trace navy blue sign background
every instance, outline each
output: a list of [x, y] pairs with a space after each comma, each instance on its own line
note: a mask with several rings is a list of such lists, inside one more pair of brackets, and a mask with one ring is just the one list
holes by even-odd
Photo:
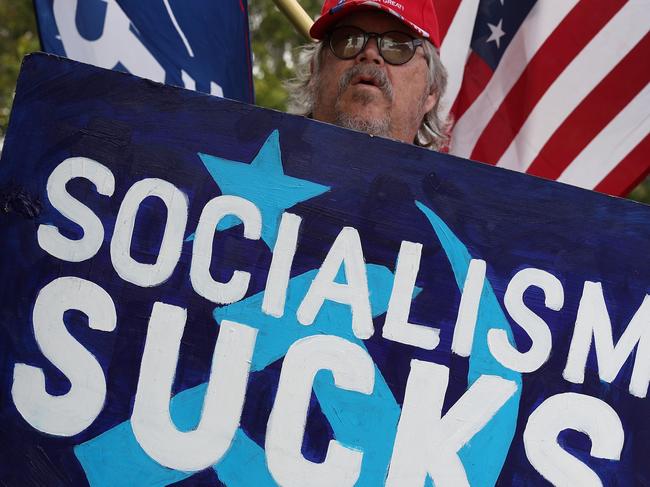
[[[302, 454], [313, 462], [323, 462], [330, 438], [365, 452], [358, 486], [384, 484], [412, 358], [451, 368], [443, 415], [482, 373], [495, 374], [518, 383], [518, 390], [496, 417], [459, 452], [471, 485], [548, 485], [526, 456], [523, 434], [531, 414], [547, 397], [571, 391], [600, 399], [620, 416], [625, 438], [619, 461], [592, 458], [588, 436], [573, 430], [562, 431], [559, 446], [595, 471], [605, 485], [645, 485], [650, 483], [650, 420], [648, 399], [635, 397], [628, 391], [636, 353], [632, 353], [611, 385], [599, 379], [595, 351], [590, 351], [583, 384], [562, 379], [585, 280], [602, 284], [616, 342], [650, 290], [650, 207], [276, 112], [147, 81], [50, 56], [34, 54], [24, 62], [0, 167], [2, 253], [0, 257], [0, 483], [10, 485], [275, 485], [264, 463], [265, 433], [287, 347], [307, 334], [335, 334], [366, 348], [377, 368], [374, 403], [355, 402], [332, 386], [332, 376], [318, 376], [311, 399]], [[239, 321], [259, 330], [241, 422], [230, 449], [219, 464], [196, 473], [175, 471], [157, 464], [137, 444], [129, 427], [149, 318], [155, 301], [188, 309], [174, 386], [172, 416], [179, 428], [195, 428], [221, 320]], [[32, 312], [38, 292], [61, 276], [74, 276], [97, 283], [114, 299], [118, 326], [110, 333], [90, 329], [83, 313], [71, 311], [64, 316], [68, 330], [102, 364], [108, 392], [103, 410], [89, 428], [72, 437], [49, 436], [32, 427], [17, 410], [11, 392], [15, 363], [43, 368], [48, 394], [66, 394], [71, 384], [44, 356], [33, 338]], [[109, 246], [120, 204], [131, 186], [146, 177], [167, 180], [189, 196], [189, 216], [181, 258], [170, 279], [158, 286], [145, 288], [123, 281], [112, 267]], [[358, 340], [351, 332], [348, 306], [327, 302], [321, 314], [337, 317], [339, 329], [318, 319], [311, 326], [295, 325], [295, 308], [343, 226], [358, 229], [368, 272], [375, 332], [369, 340]], [[106, 198], [80, 177], [68, 183], [67, 190], [101, 217], [106, 237], [97, 255], [78, 264], [57, 259], [38, 246], [38, 225], [56, 225], [67, 238], [82, 238], [82, 230], [52, 207], [45, 192], [49, 175], [69, 157], [87, 157], [109, 168], [115, 178], [115, 194]], [[521, 351], [530, 348], [530, 337], [502, 310], [505, 290], [514, 274], [530, 266], [556, 275], [564, 290], [564, 304], [558, 312], [547, 308], [540, 289], [528, 289], [524, 302], [550, 326], [554, 343], [549, 360], [532, 374], [518, 374], [499, 366], [485, 349], [485, 332], [490, 326], [507, 330]], [[237, 268], [253, 275], [245, 299], [219, 308], [193, 291], [189, 278], [193, 233], [206, 202], [221, 194], [242, 195], [260, 207], [265, 225], [260, 240], [246, 240], [236, 222], [218, 229], [210, 272], [216, 280], [227, 281]], [[381, 333], [400, 244], [406, 240], [424, 245], [409, 322], [440, 329], [440, 344], [432, 351], [387, 340]], [[281, 211], [287, 210], [303, 218], [284, 318], [274, 319], [259, 312]], [[487, 261], [487, 275], [472, 354], [468, 359], [450, 352], [468, 257]], [[152, 263], [156, 260], [166, 216], [161, 200], [147, 197], [138, 215], [130, 254], [138, 261]], [[264, 193], [287, 184], [277, 198]], [[333, 413], [332, 405], [347, 404]]]
[[147, 2], [127, 0], [34, 0], [43, 51], [103, 67], [128, 72], [153, 80], [251, 103], [254, 101], [247, 8], [247, 0], [189, 1], [164, 0], [160, 2]]

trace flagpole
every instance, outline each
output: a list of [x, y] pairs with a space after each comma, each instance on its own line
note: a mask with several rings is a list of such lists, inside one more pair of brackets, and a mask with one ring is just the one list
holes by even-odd
[[273, 0], [276, 5], [291, 22], [298, 31], [300, 33], [308, 40], [313, 40], [309, 34], [309, 31], [314, 22], [304, 9], [300, 5], [297, 0]]

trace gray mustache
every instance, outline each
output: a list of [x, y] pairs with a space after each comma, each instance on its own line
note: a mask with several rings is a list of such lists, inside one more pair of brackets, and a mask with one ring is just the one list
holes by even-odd
[[391, 103], [393, 99], [393, 90], [392, 85], [385, 72], [375, 65], [371, 64], [361, 63], [350, 68], [344, 73], [339, 81], [339, 96], [350, 86], [351, 80], [357, 76], [366, 76], [371, 77], [377, 86], [384, 94]]

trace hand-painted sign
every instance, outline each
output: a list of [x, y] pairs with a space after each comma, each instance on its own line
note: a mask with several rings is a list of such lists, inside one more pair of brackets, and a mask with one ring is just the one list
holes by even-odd
[[649, 482], [650, 412], [647, 395], [650, 376], [650, 207], [313, 122], [38, 54], [24, 63], [0, 169], [2, 254], [1, 279], [0, 481], [7, 485], [153, 485], [302, 486], [545, 485], [644, 485]]

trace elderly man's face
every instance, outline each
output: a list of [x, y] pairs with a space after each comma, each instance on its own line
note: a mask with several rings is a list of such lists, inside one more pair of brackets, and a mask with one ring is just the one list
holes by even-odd
[[[347, 60], [338, 59], [328, 47], [324, 48], [319, 75], [316, 81], [316, 94], [313, 113], [315, 119], [370, 133], [389, 137], [409, 143], [413, 143], [423, 117], [436, 104], [436, 96], [430, 93], [427, 78], [428, 68], [422, 47], [418, 47], [414, 57], [404, 65], [390, 65], [380, 56], [376, 40], [371, 38], [364, 49], [355, 58]], [[355, 26], [367, 32], [383, 33], [390, 31], [409, 32], [408, 28], [393, 16], [379, 11], [363, 11], [351, 15], [342, 20], [338, 25]]]

